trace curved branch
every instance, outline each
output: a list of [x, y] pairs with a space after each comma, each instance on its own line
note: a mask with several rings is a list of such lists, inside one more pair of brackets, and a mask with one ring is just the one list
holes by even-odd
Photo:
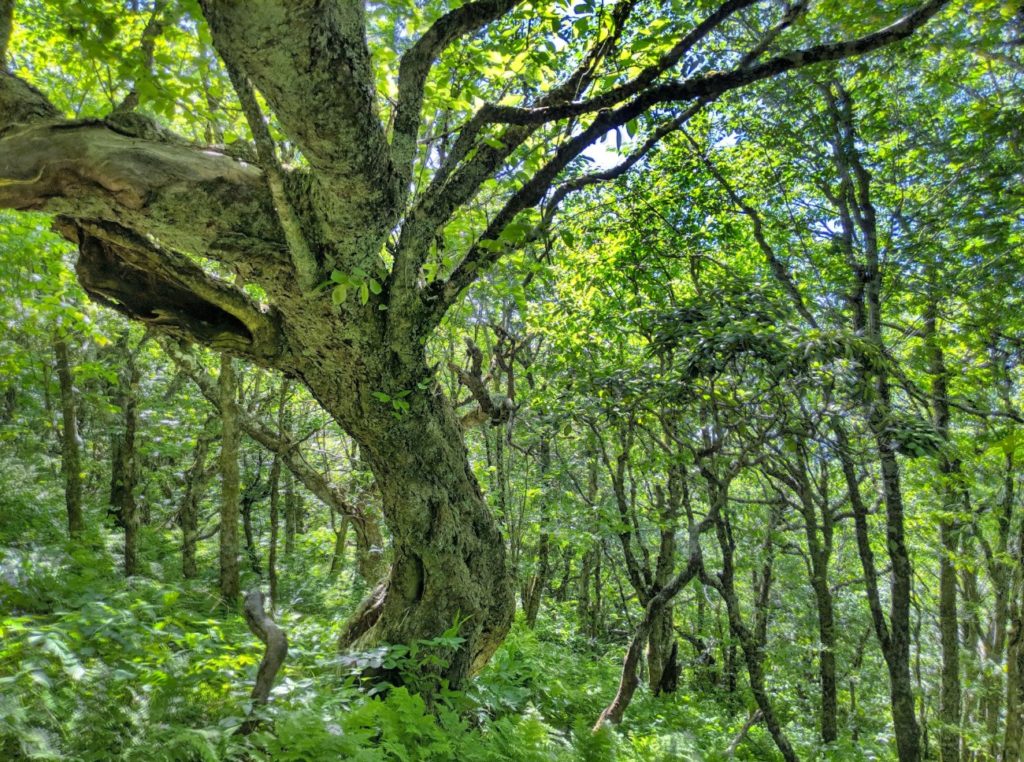
[[412, 165], [415, 155], [415, 142], [419, 130], [425, 83], [435, 59], [456, 39], [479, 31], [511, 10], [523, 0], [477, 0], [461, 6], [440, 17], [402, 57], [399, 67], [398, 93], [391, 150], [393, 162], [407, 184], [411, 177]]
[[[433, 292], [435, 319], [440, 317], [461, 291], [476, 279], [482, 271], [502, 257], [510, 248], [497, 242], [501, 232], [520, 212], [539, 204], [559, 175], [571, 161], [611, 130], [621, 127], [660, 103], [698, 100], [707, 103], [727, 92], [805, 66], [864, 54], [908, 37], [941, 9], [949, 0], [930, 0], [926, 4], [886, 28], [853, 40], [817, 46], [775, 57], [761, 64], [745, 66], [746, 55], [738, 68], [726, 73], [715, 73], [684, 81], [653, 87], [617, 109], [599, 111], [589, 126], [559, 148], [545, 166], [512, 195], [464, 257], [447, 281], [436, 285]], [[575, 115], [577, 107], [585, 104], [576, 103], [550, 107], [565, 117]], [[522, 126], [532, 123], [529, 117], [513, 123]], [[532, 110], [517, 110], [521, 115]]]
[[[245, 596], [243, 610], [246, 622], [250, 630], [266, 646], [264, 654], [259, 666], [254, 687], [251, 695], [254, 705], [261, 705], [267, 703], [275, 679], [288, 653], [288, 642], [285, 631], [266, 613], [263, 593], [257, 589], [249, 592]], [[251, 718], [243, 725], [242, 732], [247, 733], [255, 728], [256, 720]]]

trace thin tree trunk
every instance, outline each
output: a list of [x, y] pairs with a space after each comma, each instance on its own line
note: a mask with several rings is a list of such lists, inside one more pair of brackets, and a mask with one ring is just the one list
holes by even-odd
[[[1021, 762], [1024, 758], [1024, 524], [1020, 524], [1012, 548], [1014, 567], [1012, 575], [1009, 621], [1006, 650], [1007, 666], [1006, 705], [1006, 719], [1003, 749], [1004, 762]], [[1005, 481], [1004, 503], [1012, 505], [1014, 490], [1013, 454], [1007, 456], [1008, 475]]]
[[[262, 492], [259, 473], [256, 475], [256, 481], [245, 490], [240, 501], [240, 511], [242, 522], [246, 553], [251, 571], [258, 576], [262, 576], [262, 569], [259, 557], [252, 518], [253, 511], [258, 501], [262, 496]], [[262, 468], [262, 459], [259, 459], [257, 467]]]
[[[946, 452], [940, 455], [941, 493], [945, 499], [944, 514], [940, 520], [939, 626], [942, 659], [939, 704], [939, 753], [941, 762], [960, 762], [961, 690], [959, 660], [959, 631], [956, 565], [958, 542], [956, 520], [949, 515], [959, 504], [959, 493], [963, 488], [955, 483], [960, 473], [960, 463]], [[924, 330], [929, 356], [929, 369], [931, 377], [931, 402], [935, 429], [947, 447], [951, 447], [949, 427], [950, 423], [945, 359], [937, 333], [937, 305], [933, 298], [929, 303], [925, 316]]]
[[[884, 367], [865, 355], [858, 364], [863, 397], [860, 401], [864, 409], [877, 454], [886, 514], [886, 546], [892, 568], [888, 630], [884, 637], [878, 629], [890, 677], [890, 696], [899, 762], [917, 762], [921, 759], [920, 732], [915, 714], [915, 706], [910, 670], [910, 613], [912, 570], [905, 537], [904, 507], [899, 467], [889, 428], [893, 411], [888, 373]], [[879, 357], [886, 355], [882, 331], [882, 283], [875, 209], [871, 199], [871, 177], [860, 158], [850, 96], [842, 87], [825, 87], [828, 110], [834, 126], [834, 159], [841, 186], [836, 198], [842, 231], [839, 242], [847, 258], [854, 280], [854, 288], [848, 299], [854, 329], [873, 345]], [[866, 530], [866, 512], [862, 512], [863, 527], [858, 526], [858, 542], [863, 562]], [[859, 236], [863, 247], [863, 262], [854, 254], [853, 243]], [[875, 578], [865, 567], [866, 578]]]
[[239, 547], [238, 528], [240, 509], [240, 482], [238, 461], [240, 436], [237, 408], [237, 384], [233, 362], [226, 353], [221, 358], [219, 382], [221, 401], [222, 438], [220, 459], [221, 483], [219, 571], [219, 588], [221, 597], [227, 605], [234, 607], [240, 599]]
[[350, 523], [349, 518], [344, 516], [340, 518], [340, 525], [334, 529], [335, 537], [335, 543], [328, 574], [332, 577], [337, 577], [342, 570], [345, 564], [345, 554], [347, 534]]
[[[273, 459], [269, 478], [270, 482], [270, 540], [268, 554], [268, 576], [270, 600], [272, 611], [279, 604], [277, 562], [279, 538], [280, 512], [281, 496], [280, 492], [281, 480], [281, 452], [274, 452]], [[290, 392], [290, 381], [282, 378], [278, 403], [278, 433], [280, 439], [284, 439], [287, 416], [287, 405]]]
[[52, 340], [60, 389], [63, 428], [61, 437], [62, 455], [62, 469], [65, 481], [65, 495], [69, 536], [73, 537], [82, 533], [85, 527], [82, 503], [82, 488], [80, 442], [77, 415], [77, 401], [74, 387], [68, 347], [65, 337], [57, 336]]
[[[205, 464], [210, 441], [205, 430], [198, 435], [194, 449], [193, 462], [186, 476], [185, 492], [179, 510], [178, 521], [182, 534], [182, 573], [184, 578], [191, 579], [197, 577], [196, 550], [198, 533], [199, 506], [207, 476]], [[211, 425], [208, 420], [206, 426]]]
[[299, 497], [297, 493], [297, 486], [293, 477], [290, 472], [284, 475], [284, 498], [285, 538], [284, 555], [289, 558], [294, 554], [295, 548], [297, 517], [299, 506]]
[[[775, 518], [768, 528], [763, 548], [763, 561], [757, 588], [757, 599], [755, 607], [756, 622], [753, 631], [743, 622], [734, 580], [735, 543], [728, 515], [724, 510], [726, 495], [715, 498], [723, 507], [715, 523], [716, 534], [722, 554], [722, 569], [716, 577], [704, 575], [704, 581], [714, 587], [721, 595], [726, 605], [731, 633], [738, 639], [746, 662], [750, 687], [773, 741], [786, 762], [798, 762], [798, 758], [779, 721], [766, 686], [764, 670], [764, 647], [766, 642], [769, 592], [771, 583], [774, 551], [771, 534], [774, 530]], [[712, 492], [727, 489], [719, 484], [708, 483]]]
[[280, 478], [281, 474], [280, 457], [274, 454], [269, 477], [270, 483], [270, 507], [269, 511], [270, 537], [268, 555], [268, 573], [269, 591], [272, 611], [279, 604], [278, 592], [277, 557], [278, 548], [280, 493]]
[[526, 624], [531, 630], [535, 627], [545, 589], [547, 588], [551, 572], [550, 553], [550, 533], [547, 528], [547, 507], [550, 496], [548, 492], [548, 473], [550, 466], [550, 440], [546, 437], [541, 440], [539, 457], [540, 479], [542, 487], [541, 500], [540, 532], [538, 540], [536, 566], [534, 572], [523, 589], [522, 604]]
[[537, 567], [525, 589], [523, 597], [523, 606], [526, 625], [531, 629], [535, 628], [543, 595], [549, 581], [551, 571], [550, 558], [550, 533], [542, 529], [538, 542], [538, 550]]
[[124, 572], [127, 577], [136, 573], [138, 560], [138, 530], [141, 522], [135, 495], [139, 469], [137, 459], [136, 434], [138, 423], [138, 394], [139, 374], [134, 355], [129, 345], [129, 334], [126, 330], [119, 342], [119, 359], [121, 363], [115, 395], [115, 403], [121, 412], [121, 428], [112, 436], [110, 500], [111, 511], [117, 523], [124, 530]]

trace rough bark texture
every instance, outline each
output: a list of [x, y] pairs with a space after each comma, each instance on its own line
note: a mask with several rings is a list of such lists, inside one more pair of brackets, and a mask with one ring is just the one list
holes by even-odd
[[62, 458], [62, 469], [65, 481], [65, 493], [69, 535], [73, 537], [81, 533], [85, 528], [82, 504], [82, 487], [80, 445], [77, 415], [77, 401], [75, 392], [67, 342], [63, 337], [56, 337], [53, 342], [53, 346], [59, 383], [63, 427], [61, 436]]

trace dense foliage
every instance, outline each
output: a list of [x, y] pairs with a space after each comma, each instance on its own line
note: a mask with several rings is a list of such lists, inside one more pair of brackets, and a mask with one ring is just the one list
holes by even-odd
[[[912, 7], [866, 9], [837, 3], [726, 3], [737, 23], [712, 28], [690, 58], [667, 62], [680, 36], [720, 7], [716, 2], [517, 3], [438, 55], [423, 84], [424, 127], [413, 131], [407, 191], [414, 204], [488, 151], [505, 161], [435, 228], [415, 273], [417, 287], [451, 301], [418, 340], [429, 374], [361, 389], [353, 409], [327, 399], [301, 362], [289, 367], [165, 306], [147, 313], [80, 262], [89, 221], [29, 212], [48, 202], [15, 203], [14, 156], [1, 156], [0, 221], [0, 758], [54, 760], [755, 760], [1024, 760], [1024, 55], [1024, 13], [1018, 4], [980, 1], [948, 8], [910, 38], [861, 58], [840, 57], [685, 102], [661, 101], [600, 131], [593, 126], [623, 108], [612, 96], [652, 67], [713, 83], [775, 53], [868, 34]], [[309, 225], [299, 183], [322, 159], [249, 60], [226, 63], [209, 2], [0, 2], [0, 151], [23, 130], [7, 88], [18, 76], [46, 93], [64, 132], [106, 125], [138, 150], [193, 142], [284, 182], [314, 250], [344, 247]], [[394, 505], [397, 490], [370, 430], [414, 428], [430, 399], [449, 399], [486, 509], [500, 531], [516, 619], [485, 667], [470, 669], [484, 609], [437, 611], [428, 628], [392, 642], [369, 638], [389, 590], [437, 588], [436, 577], [404, 567], [417, 530]], [[344, 269], [326, 254], [303, 294], [315, 335], [317, 310], [354, 318], [324, 327], [324, 363], [364, 341], [355, 317], [396, 312], [403, 244], [419, 206], [368, 263]], [[368, 4], [365, 27], [379, 108], [397, 156], [401, 148], [404, 54], [447, 12], [479, 4], [416, 1]], [[271, 315], [276, 287], [211, 248], [180, 253], [177, 240], [166, 251]], [[602, 110], [563, 114], [528, 130], [514, 121], [579, 66]], [[259, 589], [289, 648], [267, 701], [253, 689], [273, 648], [241, 592]], [[558, 167], [534, 201], [515, 206], [578, 134], [593, 138]], [[461, 504], [430, 501], [432, 543]], [[288, 205], [275, 195], [276, 212], [303, 282]], [[475, 125], [485, 103], [510, 110], [510, 123]], [[54, 198], [92, 183], [71, 171]], [[476, 144], [448, 168], [469, 124]], [[437, 465], [409, 452], [426, 474]]]

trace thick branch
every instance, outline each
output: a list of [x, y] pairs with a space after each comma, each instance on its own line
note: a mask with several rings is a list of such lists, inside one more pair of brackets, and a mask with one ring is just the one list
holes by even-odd
[[55, 226], [61, 234], [79, 245], [80, 256], [76, 268], [81, 285], [92, 298], [161, 332], [245, 357], [265, 365], [288, 368], [287, 349], [276, 313], [262, 311], [241, 291], [227, 283], [211, 276], [185, 257], [162, 248], [151, 241], [114, 224], [58, 218]]
[[[284, 243], [259, 169], [212, 150], [196, 148], [182, 143], [125, 135], [103, 122], [41, 122], [38, 116], [55, 116], [55, 112], [46, 113], [46, 100], [15, 78], [2, 75], [4, 86], [0, 88], [0, 128], [35, 116], [34, 124], [13, 126], [0, 133], [0, 208], [43, 211], [81, 219], [102, 219], [153, 237], [163, 246], [227, 262], [268, 268], [280, 259]], [[10, 110], [4, 108], [7, 85], [19, 89], [24, 97]]]
[[[394, 284], [393, 299], [400, 306], [405, 301], [418, 303], [422, 295], [416, 291], [416, 285], [430, 239], [438, 228], [449, 220], [457, 208], [472, 198], [482, 185], [536, 130], [539, 125], [521, 125], [505, 129], [497, 143], [478, 144], [477, 138], [484, 123], [482, 109], [462, 129], [446, 161], [439, 169], [420, 201], [407, 216], [402, 228], [392, 280]], [[577, 97], [593, 83], [602, 60], [616, 48], [638, 0], [619, 0], [611, 10], [612, 28], [608, 35], [595, 43], [580, 64], [568, 77], [541, 99], [540, 106], [564, 102]]]
[[399, 184], [378, 112], [374, 76], [365, 31], [364, 2], [324, 3], [312, 0], [204, 0], [201, 4], [217, 50], [244, 71], [272, 108], [286, 134], [298, 145], [314, 170], [317, 189], [315, 197], [326, 240], [338, 243], [338, 257], [353, 257], [371, 250], [374, 257], [396, 218]]

